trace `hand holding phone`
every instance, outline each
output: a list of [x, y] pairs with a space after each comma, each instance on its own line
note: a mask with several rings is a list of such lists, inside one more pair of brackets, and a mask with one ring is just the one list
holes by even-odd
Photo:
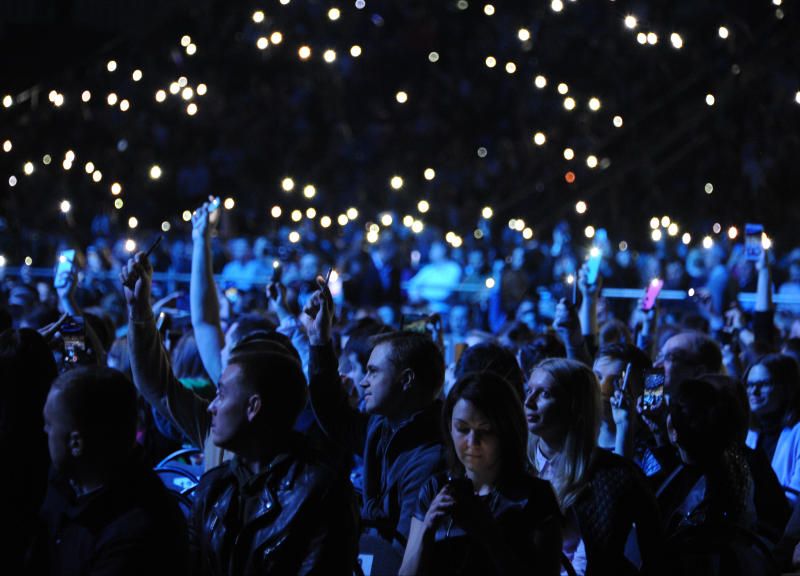
[[586, 285], [592, 286], [597, 283], [601, 261], [602, 261], [602, 252], [598, 247], [593, 246], [590, 251], [589, 257], [586, 264]]
[[653, 278], [649, 284], [645, 291], [645, 295], [642, 301], [641, 308], [644, 311], [648, 311], [652, 310], [656, 303], [658, 297], [664, 285], [664, 281], [659, 278]]
[[58, 257], [54, 279], [54, 287], [59, 291], [67, 287], [68, 284], [72, 283], [72, 279], [71, 277], [74, 271], [76, 256], [76, 250], [72, 249], [61, 251]]
[[753, 224], [749, 223], [745, 225], [745, 259], [754, 262], [758, 262], [764, 251], [762, 241], [764, 234], [764, 227], [760, 224]]

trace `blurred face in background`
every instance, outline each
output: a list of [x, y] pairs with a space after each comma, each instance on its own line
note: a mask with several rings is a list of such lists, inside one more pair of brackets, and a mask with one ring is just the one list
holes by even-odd
[[770, 374], [767, 368], [761, 364], [757, 364], [750, 369], [746, 384], [750, 408], [753, 414], [760, 417], [779, 415], [784, 409], [784, 399], [782, 391], [772, 379]]

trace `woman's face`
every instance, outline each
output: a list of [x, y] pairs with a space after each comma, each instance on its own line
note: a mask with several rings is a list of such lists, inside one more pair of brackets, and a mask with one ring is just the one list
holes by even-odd
[[526, 418], [529, 432], [542, 437], [563, 437], [566, 433], [566, 408], [563, 393], [555, 380], [547, 371], [540, 369], [535, 369], [532, 374], [526, 386], [525, 407]]
[[457, 401], [453, 409], [450, 431], [457, 457], [468, 473], [474, 473], [480, 475], [496, 470], [500, 459], [499, 439], [486, 416], [469, 401], [462, 398]]
[[783, 405], [783, 395], [779, 386], [773, 381], [769, 372], [765, 366], [758, 364], [751, 368], [748, 374], [747, 381], [747, 386], [748, 398], [751, 410], [755, 415], [760, 416], [776, 414], [781, 412]]

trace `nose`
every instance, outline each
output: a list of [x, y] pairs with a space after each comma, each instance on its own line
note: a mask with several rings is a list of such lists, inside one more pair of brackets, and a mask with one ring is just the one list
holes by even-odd
[[209, 405], [207, 409], [208, 412], [213, 415], [216, 415], [217, 409], [217, 401], [216, 396]]
[[473, 430], [472, 429], [467, 436], [467, 444], [470, 446], [475, 446], [481, 443], [477, 432]]
[[358, 382], [358, 386], [362, 388], [362, 389], [366, 389], [368, 386], [367, 377], [366, 375]]

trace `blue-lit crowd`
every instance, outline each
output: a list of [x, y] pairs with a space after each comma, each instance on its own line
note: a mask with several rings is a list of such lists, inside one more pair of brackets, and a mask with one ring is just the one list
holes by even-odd
[[[0, 438], [9, 457], [2, 480], [14, 529], [2, 543], [5, 565], [15, 574], [576, 574], [779, 574], [800, 564], [800, 322], [793, 297], [800, 287], [800, 253], [764, 248], [754, 255], [729, 238], [698, 248], [662, 243], [654, 253], [636, 253], [600, 229], [591, 240], [573, 238], [566, 223], [556, 226], [550, 239], [524, 238], [513, 230], [495, 241], [446, 242], [434, 228], [418, 232], [386, 224], [372, 241], [363, 236], [340, 244], [311, 239], [227, 237], [213, 203], [198, 206], [186, 230], [139, 246], [99, 239], [89, 247], [63, 245], [55, 255], [52, 277], [39, 278], [30, 267], [2, 269]], [[645, 292], [653, 277], [664, 280], [662, 300]], [[600, 262], [596, 279], [584, 263], [592, 247]], [[611, 288], [628, 288], [642, 298], [619, 298]]]

